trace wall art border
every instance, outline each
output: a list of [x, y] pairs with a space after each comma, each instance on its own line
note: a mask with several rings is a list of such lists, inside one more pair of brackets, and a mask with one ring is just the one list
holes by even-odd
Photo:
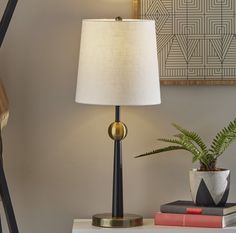
[[166, 85], [236, 85], [236, 1], [234, 0], [179, 0], [133, 0], [133, 17], [138, 18], [155, 20], [156, 24], [158, 54], [161, 80], [161, 84]]

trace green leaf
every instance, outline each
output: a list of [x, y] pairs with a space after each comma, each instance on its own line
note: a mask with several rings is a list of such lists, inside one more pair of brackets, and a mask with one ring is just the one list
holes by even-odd
[[170, 139], [162, 138], [157, 140], [171, 144], [172, 145], [162, 148], [143, 154], [135, 157], [137, 158], [169, 151], [178, 150], [185, 150], [190, 152], [193, 156], [192, 161], [194, 162], [198, 161], [205, 167], [204, 170], [214, 170], [217, 158], [224, 152], [227, 148], [236, 138], [236, 118], [231, 122], [229, 123], [227, 127], [225, 127], [215, 136], [209, 150], [198, 134], [194, 132], [188, 130], [176, 124], [172, 124], [180, 133], [174, 135], [174, 138]]
[[157, 140], [159, 141], [171, 143], [178, 144], [182, 145], [182, 142], [180, 140], [174, 139], [160, 138]]
[[[188, 130], [174, 123], [172, 123], [173, 126], [182, 133], [185, 137], [189, 138], [189, 140], [193, 141], [200, 147], [202, 151], [207, 151], [207, 147], [203, 141], [202, 140], [200, 136], [196, 133]], [[177, 134], [176, 136], [178, 136]]]
[[224, 128], [218, 133], [217, 134], [213, 140], [211, 146], [210, 151], [216, 160], [220, 156], [236, 138], [236, 117], [234, 120], [230, 122], [228, 126]]
[[137, 158], [142, 157], [150, 155], [157, 154], [162, 152], [166, 152], [176, 150], [185, 150], [185, 148], [180, 146], [170, 146], [162, 148], [155, 150], [154, 150], [150, 152], [146, 153], [136, 156], [134, 157]]

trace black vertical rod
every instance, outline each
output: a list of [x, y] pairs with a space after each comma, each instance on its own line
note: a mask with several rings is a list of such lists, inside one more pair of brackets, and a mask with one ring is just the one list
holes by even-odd
[[[19, 233], [18, 229], [12, 204], [10, 196], [6, 179], [3, 167], [2, 152], [2, 143], [1, 128], [0, 130], [0, 193], [2, 200], [3, 204], [10, 233]], [[0, 23], [0, 47], [1, 47], [7, 31], [9, 25], [15, 9], [18, 0], [8, 0], [8, 2]], [[0, 220], [0, 233], [2, 233], [1, 218]]]
[[0, 131], [0, 158], [1, 156], [0, 165], [0, 194], [5, 212], [9, 230], [10, 233], [19, 233], [15, 216], [12, 204], [8, 187], [6, 179], [2, 161], [2, 142], [1, 129]]
[[1, 219], [1, 215], [0, 217], [0, 233], [2, 233], [2, 226]]
[[[112, 209], [112, 217], [123, 217], [123, 181], [122, 162], [122, 145], [121, 141], [117, 140], [115, 140], [114, 143], [114, 158], [113, 177], [113, 190]], [[120, 106], [116, 106], [115, 109], [115, 121], [118, 122], [120, 121]]]
[[2, 44], [4, 39], [9, 25], [13, 14], [18, 0], [8, 0], [8, 2], [5, 10], [0, 23], [0, 47]]
[[120, 106], [116, 106], [115, 109], [115, 122], [119, 122], [120, 120]]

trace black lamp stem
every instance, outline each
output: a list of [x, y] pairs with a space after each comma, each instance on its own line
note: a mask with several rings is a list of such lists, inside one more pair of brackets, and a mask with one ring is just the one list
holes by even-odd
[[[112, 217], [123, 217], [124, 213], [123, 212], [123, 181], [122, 162], [122, 142], [119, 140], [115, 140], [114, 143], [114, 159], [113, 178], [113, 190], [112, 209]], [[115, 109], [115, 121], [118, 122], [120, 121], [120, 106], [116, 106]]]
[[115, 122], [119, 122], [120, 120], [120, 106], [115, 106]]
[[127, 135], [128, 130], [125, 124], [120, 121], [120, 106], [115, 106], [115, 122], [111, 123], [108, 129], [108, 133], [111, 139], [114, 140], [114, 156], [113, 179], [113, 186], [112, 209], [112, 213], [99, 214], [93, 215], [92, 225], [102, 227], [131, 227], [140, 226], [143, 224], [143, 220], [142, 216], [134, 214], [124, 214], [123, 207], [123, 183], [122, 160], [122, 141]]

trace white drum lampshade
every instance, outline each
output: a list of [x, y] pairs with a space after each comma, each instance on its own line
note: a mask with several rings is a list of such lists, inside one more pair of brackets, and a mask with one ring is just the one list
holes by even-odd
[[160, 104], [161, 100], [160, 98], [159, 77], [157, 55], [156, 37], [155, 28], [155, 22], [151, 20], [124, 20], [120, 21], [103, 19], [97, 20], [83, 20], [80, 51], [78, 76], [76, 96], [76, 102], [88, 104], [111, 105], [149, 105]]

